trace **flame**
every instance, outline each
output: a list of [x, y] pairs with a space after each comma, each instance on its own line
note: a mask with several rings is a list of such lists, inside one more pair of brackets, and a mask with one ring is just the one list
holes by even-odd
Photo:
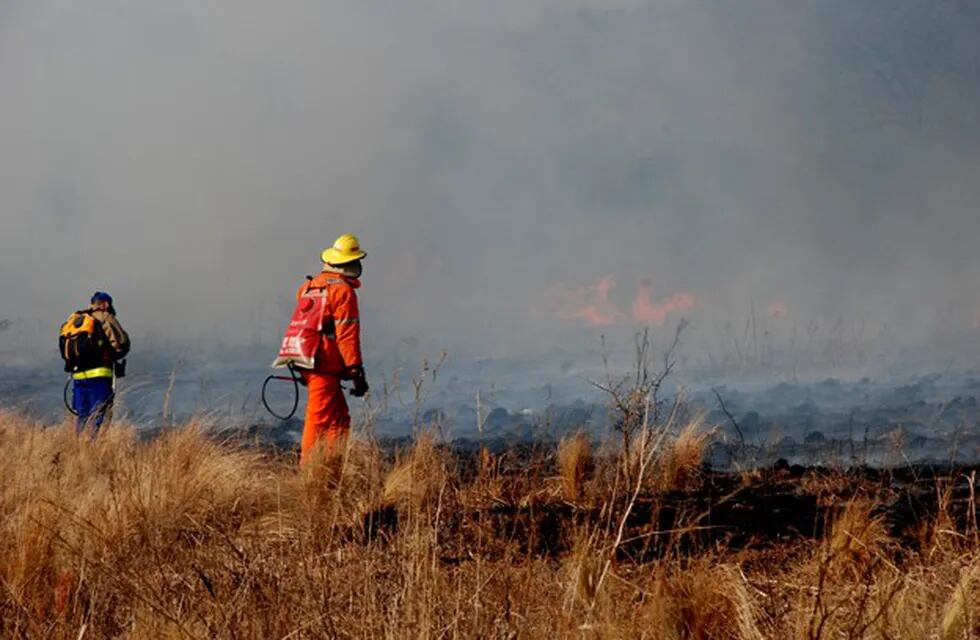
[[616, 286], [615, 282], [611, 276], [605, 276], [595, 284], [577, 288], [568, 288], [563, 285], [558, 285], [557, 292], [559, 298], [557, 316], [562, 320], [568, 321], [583, 320], [593, 326], [608, 326], [622, 322], [622, 314], [610, 300], [611, 293]]
[[679, 292], [654, 302], [652, 298], [652, 283], [648, 280], [642, 280], [638, 288], [632, 307], [632, 320], [638, 324], [661, 326], [672, 313], [689, 311], [695, 307], [697, 300], [693, 294], [686, 292]]
[[788, 313], [788, 308], [785, 302], [781, 300], [773, 300], [768, 307], [768, 315], [771, 319], [780, 320], [786, 317]]
[[563, 284], [555, 285], [551, 291], [551, 306], [558, 319], [569, 322], [582, 321], [591, 326], [607, 326], [629, 324], [629, 323], [661, 326], [670, 314], [692, 310], [697, 305], [697, 299], [693, 294], [686, 292], [679, 292], [658, 300], [653, 299], [651, 281], [645, 280], [641, 281], [633, 300], [630, 314], [619, 308], [611, 299], [616, 283], [612, 276], [606, 275], [596, 283], [577, 287], [569, 287]]

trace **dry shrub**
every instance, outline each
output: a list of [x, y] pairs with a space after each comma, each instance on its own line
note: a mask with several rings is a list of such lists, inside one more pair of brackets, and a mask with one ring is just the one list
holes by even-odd
[[579, 499], [583, 494], [586, 481], [593, 464], [591, 441], [586, 433], [580, 431], [565, 437], [560, 441], [557, 452], [557, 461], [565, 499], [572, 501]]

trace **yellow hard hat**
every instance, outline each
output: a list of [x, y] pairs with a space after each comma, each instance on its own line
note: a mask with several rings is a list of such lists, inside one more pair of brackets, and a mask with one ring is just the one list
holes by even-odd
[[358, 236], [348, 233], [342, 235], [334, 242], [333, 246], [326, 249], [321, 253], [321, 261], [328, 264], [335, 265], [339, 265], [356, 261], [366, 257], [367, 253], [361, 250]]

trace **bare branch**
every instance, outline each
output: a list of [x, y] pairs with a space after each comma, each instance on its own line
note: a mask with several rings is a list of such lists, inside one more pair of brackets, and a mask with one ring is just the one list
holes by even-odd
[[713, 392], [717, 400], [720, 409], [726, 416], [734, 428], [738, 436], [740, 443], [740, 449], [744, 450], [745, 446], [745, 441], [743, 433], [734, 416], [728, 409], [721, 395], [717, 389], [712, 389]]

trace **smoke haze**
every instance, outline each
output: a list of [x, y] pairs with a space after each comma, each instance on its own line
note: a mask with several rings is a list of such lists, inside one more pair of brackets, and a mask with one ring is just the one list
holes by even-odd
[[980, 226], [980, 5], [966, 0], [658, 1], [517, 0], [492, 3], [152, 0], [6, 0], [0, 8], [0, 318], [54, 326], [98, 288], [111, 291], [133, 336], [191, 342], [215, 334], [232, 343], [276, 340], [303, 275], [317, 269], [319, 251], [343, 231], [357, 232], [368, 254], [362, 293], [368, 354], [411, 335], [450, 348], [502, 354], [557, 345], [597, 318], [626, 326], [663, 323], [687, 314], [702, 333], [713, 333], [755, 304], [773, 322], [869, 318], [911, 341], [932, 339], [939, 331], [968, 331], [980, 323], [980, 264], [975, 247]]

